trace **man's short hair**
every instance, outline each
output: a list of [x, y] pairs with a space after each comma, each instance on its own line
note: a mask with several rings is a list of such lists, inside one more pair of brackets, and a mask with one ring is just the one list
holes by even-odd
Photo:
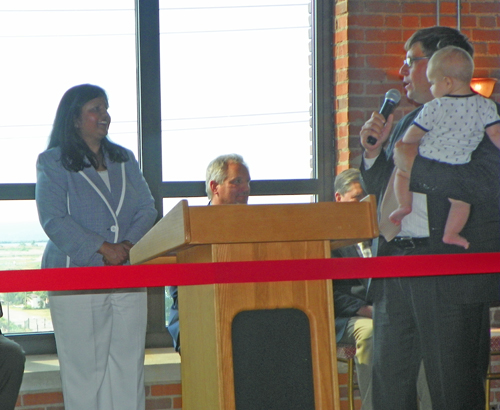
[[464, 49], [473, 58], [474, 50], [472, 45], [466, 36], [457, 30], [449, 27], [437, 26], [421, 29], [415, 32], [407, 41], [404, 48], [408, 51], [415, 43], [420, 43], [422, 46], [422, 50], [426, 57], [431, 57], [434, 52], [447, 46], [455, 46]]
[[207, 168], [206, 173], [206, 192], [210, 201], [212, 198], [212, 192], [210, 188], [210, 182], [214, 181], [218, 184], [222, 184], [226, 180], [228, 167], [230, 163], [235, 163], [244, 165], [248, 169], [248, 165], [244, 162], [243, 157], [237, 154], [226, 154], [218, 157], [211, 161]]
[[341, 173], [336, 176], [334, 184], [334, 189], [335, 193], [338, 193], [343, 196], [350, 190], [353, 183], [360, 183], [361, 187], [366, 191], [364, 185], [361, 174], [359, 170], [355, 168], [351, 168], [341, 172]]

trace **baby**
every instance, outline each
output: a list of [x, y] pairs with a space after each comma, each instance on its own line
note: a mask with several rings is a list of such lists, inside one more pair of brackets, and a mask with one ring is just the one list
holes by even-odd
[[[470, 55], [462, 49], [454, 46], [448, 46], [435, 52], [428, 62], [426, 74], [431, 87], [430, 89], [435, 99], [425, 104], [403, 137], [403, 142], [419, 144], [419, 152], [423, 157], [452, 164], [463, 164], [470, 161], [471, 154], [476, 148], [486, 133], [494, 144], [500, 149], [500, 119], [494, 102], [471, 91], [470, 84], [475, 66]], [[470, 243], [460, 234], [470, 214], [470, 204], [450, 198], [451, 205], [444, 231], [443, 242], [468, 248]], [[412, 194], [409, 190], [409, 180], [411, 169], [397, 169], [394, 187], [399, 206], [389, 217], [390, 221], [396, 225], [400, 225], [403, 218], [412, 211]]]

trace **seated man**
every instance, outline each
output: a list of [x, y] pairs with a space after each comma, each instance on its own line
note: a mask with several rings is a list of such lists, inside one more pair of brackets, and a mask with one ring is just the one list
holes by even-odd
[[[206, 190], [210, 205], [239, 204], [247, 204], [250, 191], [250, 176], [248, 168], [242, 157], [236, 154], [229, 154], [220, 156], [213, 160], [208, 166], [206, 173]], [[172, 336], [176, 351], [180, 352], [180, 341], [179, 322], [177, 292], [177, 286], [172, 286], [169, 290], [173, 303], [170, 312], [168, 324], [168, 330]]]
[[[337, 343], [351, 344], [356, 346], [355, 365], [362, 403], [362, 410], [371, 410], [371, 382], [373, 330], [372, 307], [366, 300], [366, 279], [334, 280], [334, 304], [336, 339]], [[365, 196], [360, 171], [352, 168], [342, 172], [336, 177], [334, 185], [335, 197], [336, 202], [357, 202]], [[370, 245], [365, 242], [339, 249], [332, 252], [332, 257], [362, 257], [371, 256]]]
[[[25, 360], [25, 354], [21, 347], [16, 343], [8, 339], [0, 333], [0, 410], [14, 410], [18, 396], [23, 376]], [[0, 317], [4, 316], [3, 315], [0, 304]]]
[[[372, 305], [368, 303], [366, 298], [367, 284], [367, 279], [334, 280], [334, 303], [336, 342], [355, 345], [356, 353], [354, 358], [362, 405], [361, 410], [372, 410], [372, 352], [373, 334]], [[358, 202], [366, 195], [360, 171], [356, 169], [346, 169], [336, 177], [334, 185], [335, 197], [335, 202]], [[370, 243], [363, 242], [358, 244], [338, 249], [332, 252], [332, 257], [371, 257]], [[420, 400], [420, 410], [431, 410], [430, 397], [422, 367], [421, 369], [418, 381], [418, 393]]]

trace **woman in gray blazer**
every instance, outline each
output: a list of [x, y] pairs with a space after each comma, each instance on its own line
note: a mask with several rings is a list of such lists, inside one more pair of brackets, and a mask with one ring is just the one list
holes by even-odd
[[[48, 148], [38, 158], [37, 169], [36, 200], [41, 224], [49, 239], [42, 260], [42, 268], [49, 268], [118, 265], [128, 263], [129, 250], [153, 225], [157, 215], [151, 194], [132, 152], [108, 140], [108, 130], [111, 120], [108, 110], [108, 100], [104, 90], [94, 85], [84, 84], [69, 89], [64, 95], [58, 107]], [[61, 370], [65, 410], [140, 410], [145, 408], [144, 378], [143, 371], [147, 310], [146, 289], [118, 289], [114, 290], [93, 290], [54, 292], [50, 293], [50, 306]]]

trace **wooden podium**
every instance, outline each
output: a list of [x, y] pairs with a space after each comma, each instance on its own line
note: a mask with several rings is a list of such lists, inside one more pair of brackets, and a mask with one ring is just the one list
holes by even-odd
[[[332, 283], [328, 280], [312, 281], [218, 284], [179, 287], [179, 306], [182, 354], [181, 372], [183, 410], [279, 410], [283, 409], [320, 410], [340, 409], [336, 359]], [[186, 263], [329, 258], [332, 249], [378, 236], [375, 198], [370, 196], [358, 203], [326, 203], [279, 205], [233, 205], [189, 207], [186, 200], [182, 201], [150, 230], [131, 250], [131, 263]]]

